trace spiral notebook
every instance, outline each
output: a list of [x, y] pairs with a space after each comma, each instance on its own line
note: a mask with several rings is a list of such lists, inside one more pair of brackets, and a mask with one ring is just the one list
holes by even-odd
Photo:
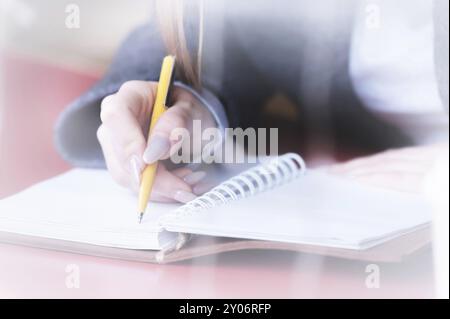
[[34, 242], [23, 238], [32, 238], [37, 242], [46, 240], [46, 248], [58, 247], [57, 241], [62, 241], [66, 251], [72, 246], [91, 245], [97, 247], [96, 254], [101, 254], [102, 249], [113, 248], [138, 251], [160, 251], [164, 254], [181, 249], [192, 237], [201, 236], [235, 239], [362, 251], [425, 228], [430, 224], [430, 209], [426, 201], [418, 196], [364, 186], [350, 181], [332, 177], [321, 171], [307, 170], [301, 157], [296, 154], [287, 154], [260, 164], [227, 180], [197, 199], [185, 205], [151, 203], [142, 225], [136, 222], [136, 197], [114, 183], [106, 171], [76, 169], [36, 185], [16, 195], [0, 201], [0, 241], [15, 242], [10, 238], [19, 238], [23, 242]]

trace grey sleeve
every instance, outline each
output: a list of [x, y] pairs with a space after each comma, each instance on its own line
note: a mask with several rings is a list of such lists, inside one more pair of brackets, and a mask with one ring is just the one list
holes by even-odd
[[[123, 83], [132, 80], [154, 81], [158, 80], [162, 59], [166, 54], [164, 46], [157, 29], [151, 25], [144, 25], [130, 34], [116, 54], [110, 68], [102, 79], [92, 88], [68, 106], [61, 114], [55, 126], [55, 146], [63, 158], [74, 166], [90, 168], [105, 168], [105, 163], [101, 148], [96, 135], [97, 130], [101, 123], [100, 118], [100, 106], [103, 98], [118, 91]], [[177, 81], [176, 85], [182, 87], [190, 92], [211, 111], [220, 128], [227, 127], [227, 119], [222, 105], [216, 97], [206, 89], [199, 92]]]
[[435, 53], [436, 73], [438, 81], [440, 93], [445, 107], [448, 112], [449, 108], [449, 0], [435, 0], [434, 10], [435, 42]]
[[208, 89], [204, 88], [199, 92], [198, 92], [189, 86], [181, 82], [175, 82], [175, 86], [182, 88], [190, 92], [203, 106], [207, 108], [215, 120], [219, 129], [223, 132], [229, 125], [227, 117], [225, 111], [224, 107], [217, 97], [211, 92]]

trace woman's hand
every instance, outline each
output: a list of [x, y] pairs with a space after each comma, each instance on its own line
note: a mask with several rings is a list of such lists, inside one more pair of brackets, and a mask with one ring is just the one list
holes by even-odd
[[419, 193], [423, 190], [424, 181], [427, 174], [433, 166], [437, 158], [444, 154], [449, 152], [448, 144], [444, 145], [437, 145], [418, 147], [413, 147], [395, 150], [391, 150], [371, 156], [356, 159], [345, 163], [333, 165], [329, 170], [330, 173], [350, 178], [356, 181], [376, 186], [393, 189], [401, 191]]
[[[115, 181], [121, 185], [137, 192], [140, 184], [141, 174], [146, 165], [161, 160], [168, 159], [171, 153], [176, 151], [175, 146], [180, 145], [179, 141], [170, 139], [173, 129], [184, 128], [191, 132], [193, 120], [200, 120], [204, 129], [212, 127], [216, 124], [209, 112], [189, 93], [183, 89], [175, 88], [174, 95], [175, 104], [163, 114], [154, 129], [148, 143], [146, 137], [157, 88], [157, 82], [131, 81], [124, 84], [117, 93], [106, 97], [103, 101], [101, 107], [101, 116], [102, 124], [98, 130], [97, 135], [103, 151], [107, 167]], [[167, 202], [173, 201], [186, 202], [196, 198], [191, 189], [206, 175], [202, 172], [194, 173], [188, 169], [182, 168], [169, 172], [161, 162], [158, 169], [151, 200]]]

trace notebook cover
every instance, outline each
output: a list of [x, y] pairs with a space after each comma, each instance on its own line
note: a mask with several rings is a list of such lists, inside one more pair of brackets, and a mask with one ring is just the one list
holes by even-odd
[[72, 253], [124, 260], [153, 263], [170, 263], [208, 255], [234, 251], [255, 249], [260, 250], [280, 250], [319, 255], [326, 257], [333, 257], [354, 260], [374, 262], [400, 262], [406, 257], [429, 245], [431, 241], [431, 227], [428, 227], [406, 235], [401, 236], [388, 242], [366, 250], [359, 251], [308, 245], [294, 244], [253, 240], [249, 240], [195, 236], [181, 249], [163, 254], [162, 252], [145, 250], [133, 250], [92, 245], [74, 242], [57, 240], [0, 232], [0, 242], [5, 243]]

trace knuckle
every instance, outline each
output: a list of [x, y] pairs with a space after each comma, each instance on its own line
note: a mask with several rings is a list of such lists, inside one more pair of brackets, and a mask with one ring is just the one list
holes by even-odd
[[102, 143], [105, 141], [105, 136], [106, 134], [104, 125], [100, 125], [98, 129], [97, 130], [96, 135], [99, 142]]
[[100, 118], [103, 123], [108, 122], [117, 116], [117, 109], [114, 105], [114, 95], [110, 95], [103, 99], [101, 106]]
[[143, 82], [142, 81], [132, 80], [133, 81], [128, 81], [123, 83], [120, 87], [119, 91], [123, 91], [134, 90], [138, 87], [142, 85]]
[[100, 119], [102, 123], [108, 123], [112, 121], [117, 115], [117, 113], [112, 107], [110, 108], [106, 108], [101, 111], [100, 115]]
[[136, 80], [132, 80], [130, 81], [124, 82], [119, 89], [120, 94], [121, 93], [126, 92], [133, 92], [137, 93], [141, 95], [147, 95], [152, 92], [156, 90], [157, 86], [157, 82], [152, 82]]
[[115, 94], [110, 94], [112, 95], [109, 95], [103, 98], [102, 102], [101, 103], [101, 108], [102, 110], [108, 107], [112, 102], [114, 100]]

